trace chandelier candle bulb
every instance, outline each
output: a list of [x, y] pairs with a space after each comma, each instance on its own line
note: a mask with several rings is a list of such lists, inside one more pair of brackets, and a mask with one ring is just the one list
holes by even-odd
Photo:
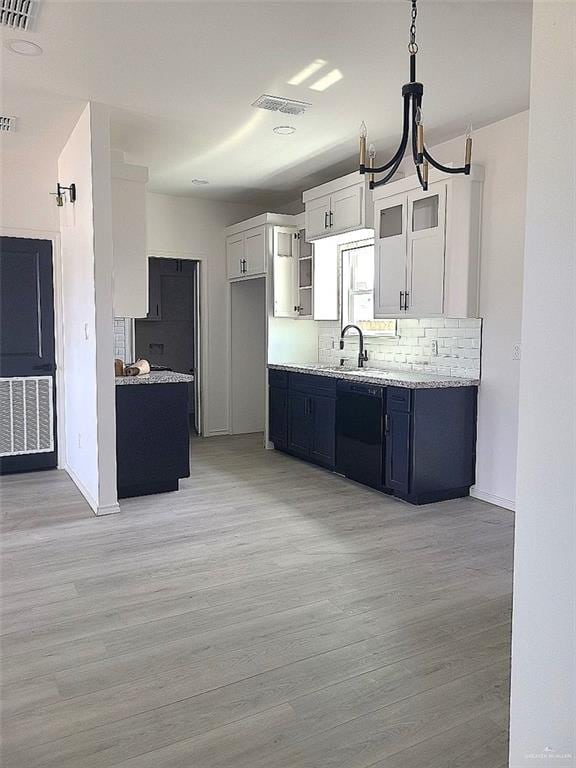
[[465, 152], [465, 165], [468, 166], [471, 164], [472, 148], [472, 137], [468, 135], [466, 139]]
[[360, 166], [365, 166], [366, 158], [366, 150], [367, 130], [366, 126], [363, 121], [360, 127], [360, 160], [359, 162]]
[[[375, 168], [376, 149], [374, 144], [370, 144], [368, 151], [369, 157], [369, 168]], [[371, 173], [369, 179], [370, 183], [373, 183], [375, 178], [373, 173]]]
[[417, 152], [421, 161], [421, 156], [423, 155], [424, 145], [424, 131], [422, 123], [417, 124]]

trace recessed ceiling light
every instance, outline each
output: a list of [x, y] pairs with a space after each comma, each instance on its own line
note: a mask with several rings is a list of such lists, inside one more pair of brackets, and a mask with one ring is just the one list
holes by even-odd
[[37, 44], [27, 40], [21, 39], [14, 39], [6, 41], [5, 46], [7, 49], [17, 54], [27, 56], [40, 56], [43, 52], [42, 48]]
[[293, 134], [296, 130], [297, 129], [291, 126], [278, 126], [272, 129], [277, 134], [284, 135], [288, 135]]
[[326, 61], [322, 59], [316, 59], [307, 66], [288, 81], [288, 85], [298, 86], [326, 65]]
[[206, 185], [210, 182], [206, 179], [196, 178], [191, 180], [191, 183], [197, 185]]
[[339, 69], [333, 69], [327, 74], [311, 85], [310, 89], [317, 91], [324, 91], [343, 78], [343, 75]]

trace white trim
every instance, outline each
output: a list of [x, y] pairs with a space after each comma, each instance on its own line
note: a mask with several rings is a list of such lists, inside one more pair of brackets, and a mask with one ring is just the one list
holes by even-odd
[[59, 469], [66, 469], [65, 401], [64, 370], [64, 321], [63, 317], [61, 240], [59, 231], [6, 227], [0, 226], [0, 236], [28, 239], [38, 239], [50, 241], [52, 245], [54, 312], [55, 355], [56, 369], [55, 381], [56, 385], [57, 452], [57, 465]]
[[116, 504], [100, 505], [95, 512], [96, 516], [104, 516], [119, 513], [121, 510], [118, 501]]
[[306, 203], [321, 197], [327, 196], [344, 189], [355, 186], [359, 186], [364, 187], [367, 191], [369, 180], [368, 175], [361, 176], [358, 170], [333, 180], [329, 181], [310, 189], [306, 190], [302, 193], [302, 202]]
[[480, 490], [474, 487], [470, 491], [470, 496], [478, 499], [504, 508], [511, 511], [515, 511], [515, 500], [508, 499], [485, 491]]
[[[244, 232], [250, 229], [268, 225], [273, 226], [294, 226], [297, 215], [287, 214], [265, 213], [250, 218], [229, 226], [225, 228], [225, 233], [226, 237]], [[246, 279], [246, 275], [241, 279]]]
[[66, 465], [62, 467], [67, 473], [74, 483], [96, 516], [100, 516], [119, 513], [121, 511], [118, 503], [99, 506], [88, 490], [70, 467]]
[[230, 430], [226, 427], [221, 428], [213, 429], [206, 432], [203, 436], [206, 437], [211, 437], [225, 435], [230, 435]]
[[[200, 378], [198, 396], [200, 407], [200, 418], [199, 422], [200, 436], [209, 436], [218, 431], [209, 429], [207, 419], [207, 411], [205, 394], [208, 390], [207, 386], [209, 366], [209, 301], [208, 278], [208, 256], [204, 253], [200, 254], [189, 252], [158, 250], [147, 250], [147, 259], [151, 257], [158, 258], [170, 258], [200, 261], [200, 306], [199, 310], [201, 340], [200, 359]], [[132, 343], [135, 344], [135, 338]]]

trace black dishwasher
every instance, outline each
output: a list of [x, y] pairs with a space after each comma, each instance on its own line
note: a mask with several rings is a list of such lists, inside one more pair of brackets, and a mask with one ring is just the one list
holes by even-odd
[[382, 387], [342, 380], [337, 381], [337, 428], [336, 471], [349, 478], [377, 488], [383, 488], [383, 465], [384, 391]]

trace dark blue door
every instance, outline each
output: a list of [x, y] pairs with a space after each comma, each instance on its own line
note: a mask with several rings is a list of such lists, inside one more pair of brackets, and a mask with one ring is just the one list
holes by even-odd
[[315, 395], [310, 398], [310, 416], [312, 423], [310, 453], [312, 459], [329, 467], [334, 467], [336, 462], [336, 399], [332, 397]]
[[50, 241], [2, 237], [0, 241], [0, 474], [56, 467], [57, 461], [56, 443], [54, 314], [53, 303], [52, 247]]
[[386, 438], [385, 451], [386, 473], [385, 484], [388, 488], [405, 493], [409, 493], [410, 457], [410, 431], [411, 417], [410, 413], [389, 410], [386, 419]]
[[292, 452], [303, 457], [309, 457], [310, 447], [311, 421], [309, 415], [310, 411], [311, 396], [300, 392], [290, 391], [288, 397], [288, 448]]
[[269, 438], [277, 447], [285, 447], [287, 442], [287, 430], [288, 394], [287, 390], [274, 387], [269, 387]]

